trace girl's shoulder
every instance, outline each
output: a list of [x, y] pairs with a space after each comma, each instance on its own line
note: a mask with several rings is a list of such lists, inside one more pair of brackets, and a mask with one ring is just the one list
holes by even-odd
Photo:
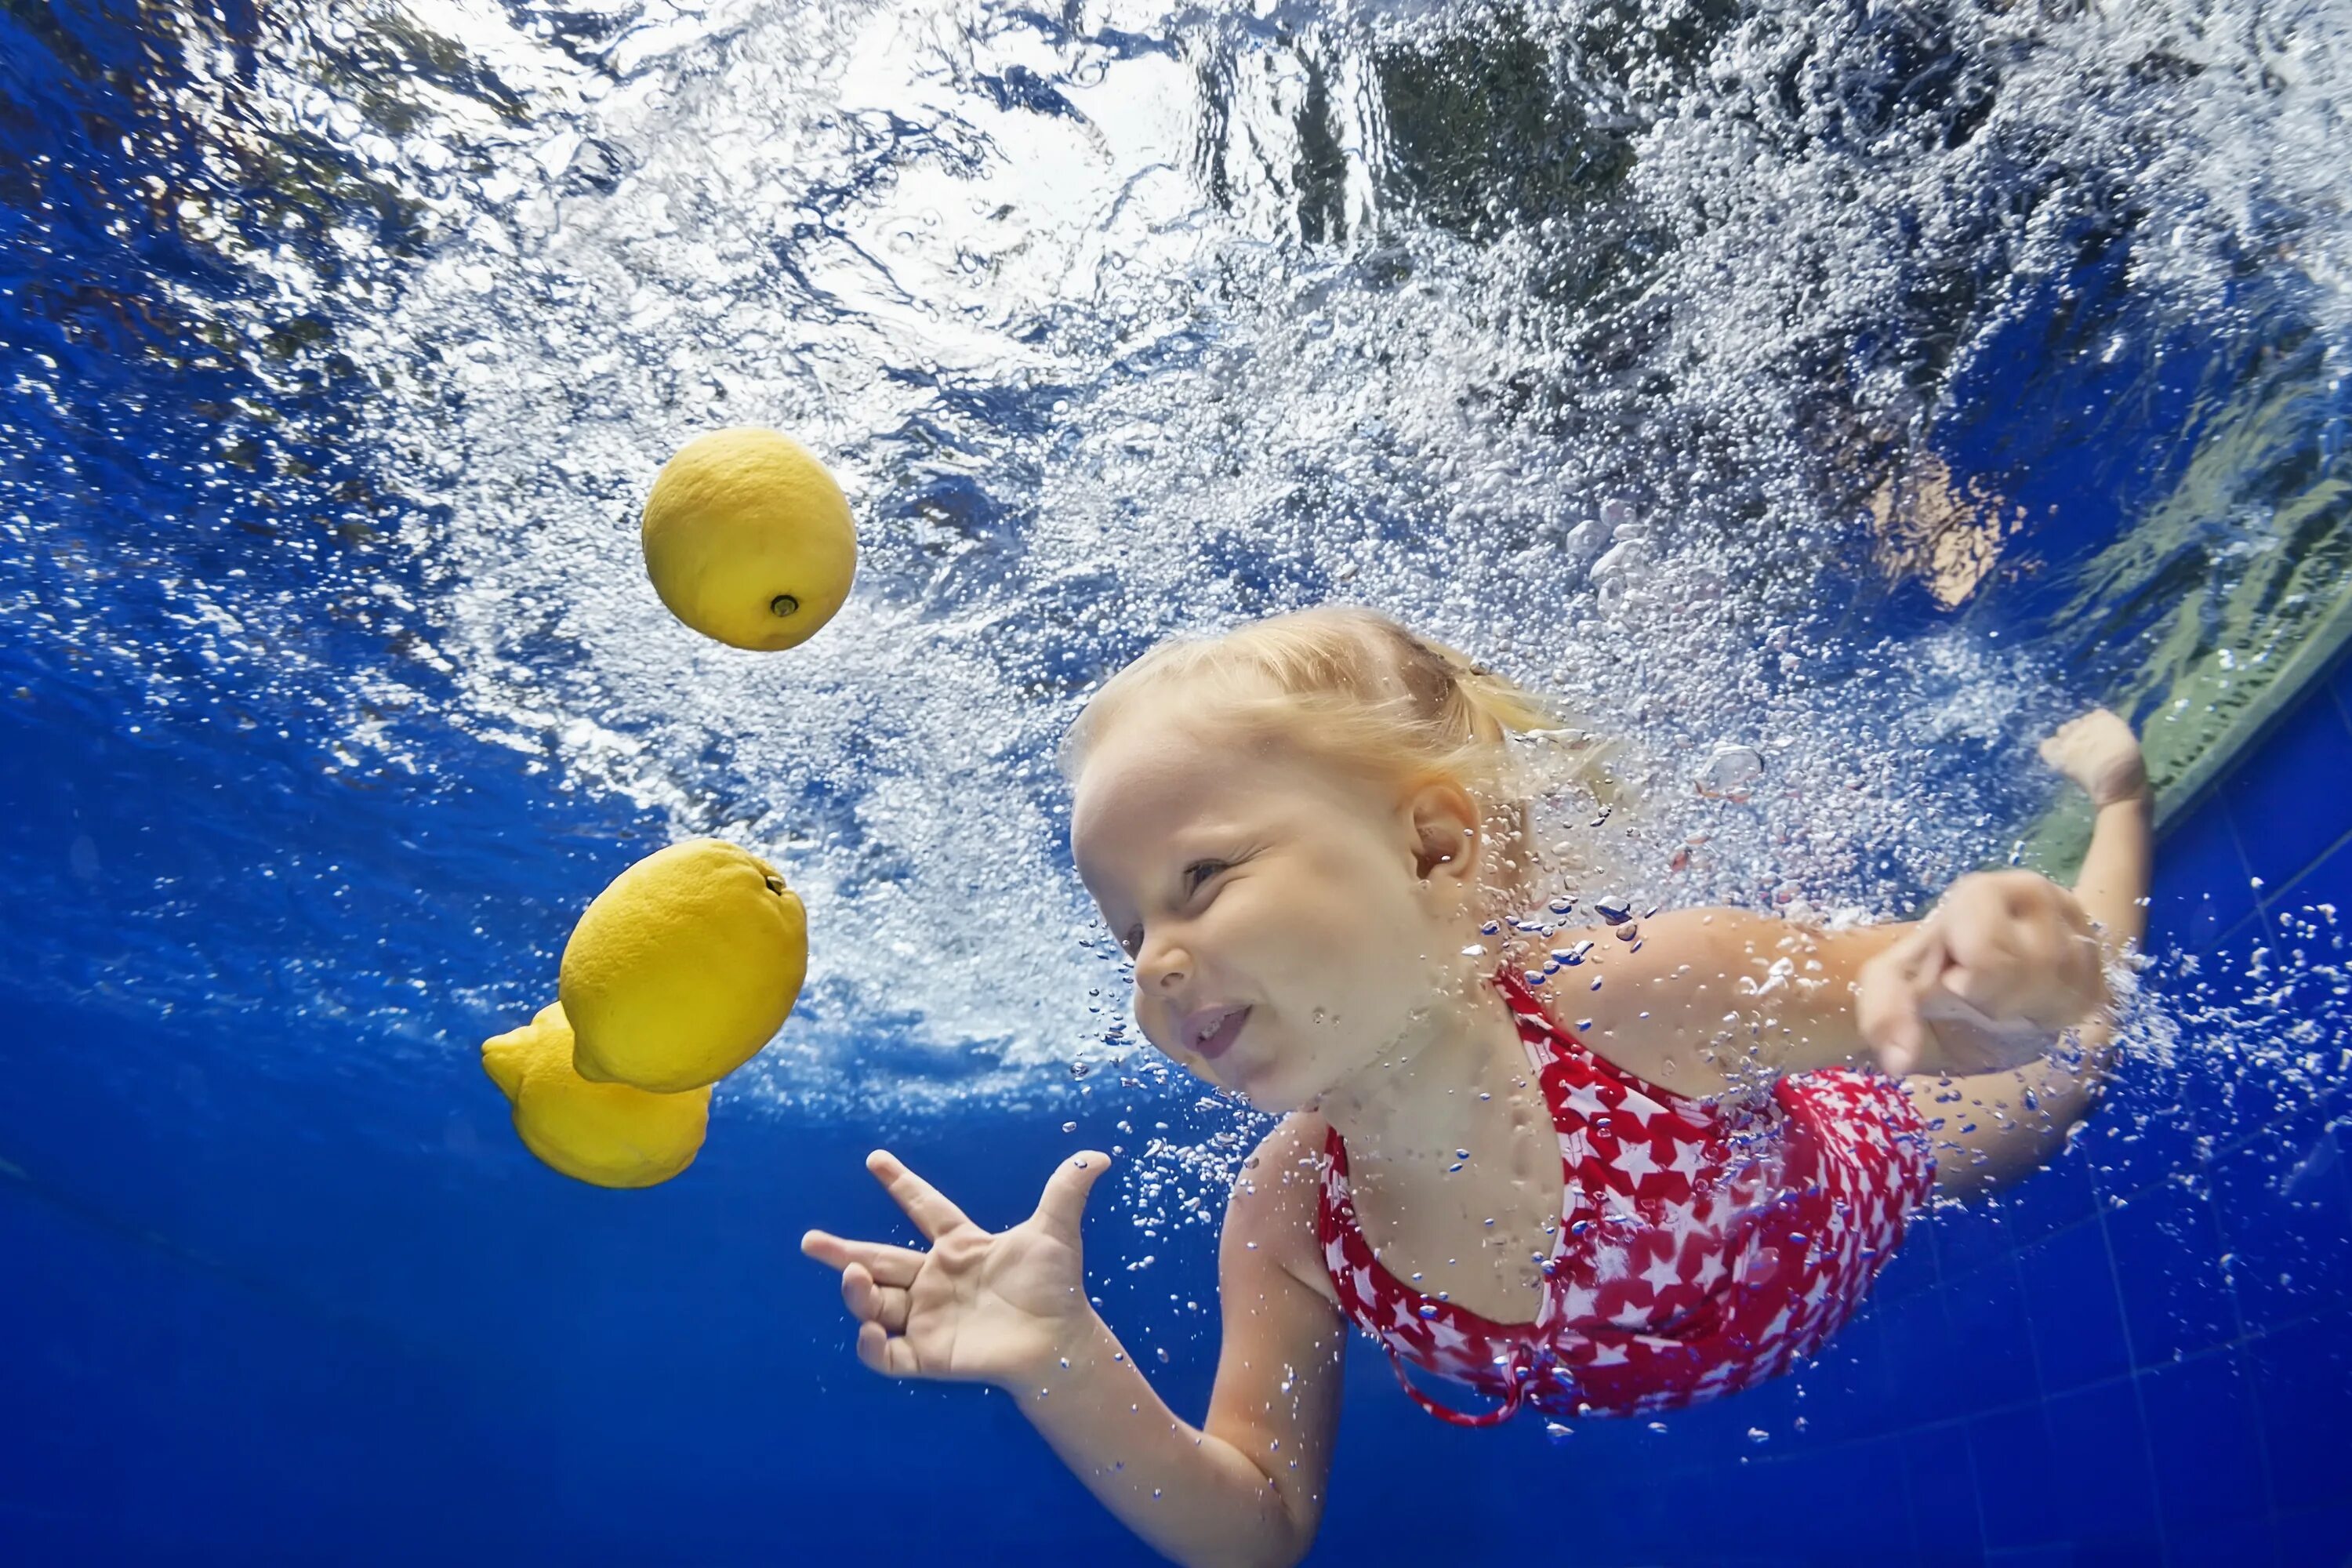
[[1328, 1299], [1333, 1292], [1321, 1261], [1317, 1228], [1327, 1125], [1319, 1114], [1303, 1110], [1289, 1113], [1269, 1130], [1237, 1172], [1225, 1218], [1225, 1244], [1269, 1254], [1289, 1274]]

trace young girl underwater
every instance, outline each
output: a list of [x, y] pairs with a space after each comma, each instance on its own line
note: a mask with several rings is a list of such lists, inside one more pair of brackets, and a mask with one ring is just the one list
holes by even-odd
[[[1198, 1077], [1284, 1117], [1244, 1163], [1219, 1245], [1223, 1348], [1205, 1423], [1174, 1415], [1087, 1301], [1081, 1265], [1080, 1215], [1108, 1155], [1081, 1152], [1055, 1170], [1031, 1218], [992, 1235], [885, 1151], [866, 1163], [929, 1242], [927, 1251], [807, 1232], [803, 1251], [839, 1271], [861, 1362], [888, 1375], [987, 1382], [1005, 1389], [1071, 1469], [1151, 1547], [1182, 1563], [1294, 1563], [1307, 1551], [1322, 1513], [1349, 1323], [1381, 1342], [1414, 1400], [1446, 1420], [1481, 1426], [1531, 1409], [1559, 1418], [1669, 1409], [1747, 1387], [1811, 1354], [1849, 1319], [1929, 1193], [1981, 1194], [2035, 1170], [2091, 1107], [2111, 1034], [2104, 968], [2143, 937], [2152, 811], [2138, 745], [2122, 719], [2095, 710], [2042, 743], [2042, 756], [2092, 795], [2096, 828], [2074, 892], [2021, 870], [1963, 876], [1922, 921], [1822, 931], [1733, 907], [1667, 910], [1639, 920], [1611, 907], [1588, 930], [1518, 920], [1534, 890], [1528, 810], [1507, 792], [1507, 735], [1554, 723], [1540, 700], [1370, 610], [1328, 606], [1156, 648], [1095, 694], [1066, 744], [1076, 868], [1133, 963], [1136, 1016], [1150, 1043]], [[1468, 1386], [1443, 1405], [1406, 1376], [1406, 1367]]]

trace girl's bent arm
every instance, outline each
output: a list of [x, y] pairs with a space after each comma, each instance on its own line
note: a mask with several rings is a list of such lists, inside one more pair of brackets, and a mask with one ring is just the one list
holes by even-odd
[[1167, 1557], [1186, 1564], [1292, 1564], [1305, 1554], [1319, 1522], [1338, 1411], [1345, 1325], [1338, 1309], [1302, 1280], [1302, 1265], [1312, 1263], [1317, 1182], [1296, 1117], [1271, 1132], [1241, 1176], [1229, 1204], [1219, 1252], [1223, 1342], [1207, 1420], [1197, 1429], [1171, 1413], [1098, 1316], [1089, 1312], [1065, 1354], [1031, 1385], [1006, 1384], [1026, 1415], [1075, 1474], [1124, 1522]]

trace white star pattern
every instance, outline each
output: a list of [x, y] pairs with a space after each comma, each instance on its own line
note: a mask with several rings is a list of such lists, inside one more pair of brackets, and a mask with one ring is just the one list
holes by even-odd
[[1607, 1103], [1600, 1098], [1594, 1084], [1580, 1081], [1570, 1088], [1564, 1098], [1564, 1106], [1588, 1121], [1595, 1117], [1608, 1114], [1611, 1109]]
[[1647, 1142], [1635, 1141], [1625, 1143], [1611, 1163], [1619, 1170], [1624, 1172], [1633, 1182], [1638, 1184], [1642, 1177], [1659, 1169]]
[[[1362, 1241], [1349, 1198], [1345, 1147], [1335, 1130], [1326, 1133], [1318, 1228], [1327, 1269], [1344, 1311], [1406, 1363], [1503, 1401], [1484, 1417], [1415, 1400], [1449, 1422], [1498, 1419], [1523, 1406], [1568, 1415], [1672, 1409], [1756, 1384], [1813, 1352], [1847, 1320], [1901, 1238], [1906, 1219], [1932, 1192], [1934, 1151], [1916, 1111], [1897, 1084], [1837, 1069], [1781, 1079], [1743, 1108], [1662, 1098], [1553, 1025], [1514, 972], [1501, 971], [1494, 982], [1508, 1000], [1559, 1135], [1568, 1217], [1534, 1334], [1493, 1335], [1451, 1307], [1422, 1319], [1423, 1296], [1387, 1272]], [[1672, 1341], [1647, 1334], [1669, 1292], [1688, 1284], [1709, 1304]], [[1594, 1322], [1622, 1325], [1639, 1337], [1598, 1344], [1578, 1329]], [[1644, 1199], [1637, 1194], [1645, 1175], [1680, 1175], [1683, 1185]], [[1716, 1294], [1727, 1271], [1745, 1284], [1738, 1294]], [[1778, 1246], [1791, 1232], [1808, 1237], [1811, 1249]], [[1726, 1176], [1736, 1149], [1742, 1170]], [[1587, 1133], [1586, 1120], [1609, 1118]]]
[[1726, 1272], [1726, 1266], [1720, 1254], [1711, 1248], [1702, 1256], [1694, 1282], [1697, 1285], [1703, 1293], [1711, 1291], [1716, 1283], [1723, 1278]]
[[1681, 1175], [1695, 1185], [1705, 1165], [1706, 1154], [1703, 1143], [1696, 1140], [1676, 1139], [1673, 1158], [1664, 1168]]
[[1738, 1363], [1726, 1363], [1709, 1370], [1698, 1381], [1699, 1389], [1709, 1394], [1723, 1392], [1739, 1376], [1743, 1369]]
[[1643, 1125], [1645, 1130], [1651, 1119], [1666, 1114], [1665, 1107], [1639, 1091], [1629, 1089], [1619, 1109], [1622, 1114]]
[[1432, 1321], [1430, 1328], [1436, 1348], [1443, 1352], [1465, 1352], [1470, 1346], [1469, 1336], [1454, 1326], [1441, 1319]]
[[1683, 1244], [1700, 1229], [1696, 1201], [1668, 1200], [1661, 1205], [1658, 1212], [1659, 1225], [1671, 1235], [1675, 1255], [1678, 1256]]

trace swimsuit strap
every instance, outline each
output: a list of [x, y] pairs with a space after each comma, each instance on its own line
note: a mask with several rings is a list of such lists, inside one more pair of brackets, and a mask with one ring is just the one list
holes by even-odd
[[1407, 1373], [1404, 1361], [1393, 1346], [1381, 1340], [1401, 1386], [1424, 1412], [1454, 1426], [1468, 1428], [1482, 1428], [1498, 1425], [1516, 1415], [1521, 1405], [1528, 1363], [1525, 1344], [1515, 1346], [1511, 1362], [1513, 1376], [1499, 1405], [1480, 1415], [1459, 1412], [1440, 1404], [1412, 1381]]

